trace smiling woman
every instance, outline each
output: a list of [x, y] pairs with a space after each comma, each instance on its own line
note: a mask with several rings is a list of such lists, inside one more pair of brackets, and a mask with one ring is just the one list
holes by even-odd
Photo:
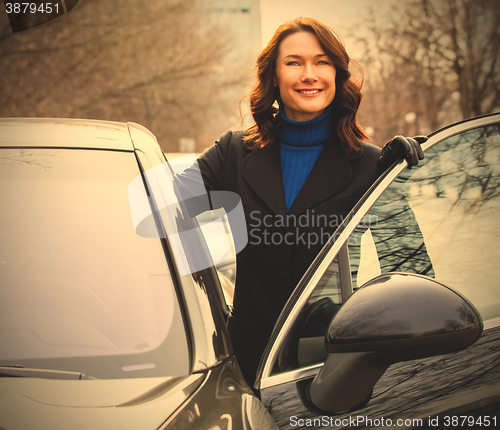
[[[404, 156], [414, 165], [422, 154], [418, 141], [401, 137], [393, 141], [382, 150], [366, 142], [367, 137], [355, 118], [361, 101], [360, 82], [352, 78], [349, 69], [352, 63], [338, 36], [328, 27], [311, 18], [302, 18], [281, 25], [257, 60], [257, 81], [250, 96], [251, 109], [256, 124], [243, 132], [228, 132], [198, 159], [199, 170], [207, 191], [229, 191], [239, 195], [245, 215], [247, 231], [251, 237], [246, 248], [237, 254], [237, 269], [233, 307], [227, 323], [236, 357], [248, 383], [253, 384], [258, 364], [274, 325], [290, 294], [317, 254], [340, 223], [388, 163]], [[188, 169], [179, 179], [187, 189], [195, 182]], [[299, 224], [283, 223], [284, 219], [301, 219]]]

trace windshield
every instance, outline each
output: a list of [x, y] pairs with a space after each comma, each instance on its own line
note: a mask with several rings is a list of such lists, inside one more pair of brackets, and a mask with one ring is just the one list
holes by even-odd
[[131, 152], [55, 149], [1, 149], [0, 154], [0, 300], [0, 365], [20, 365], [28, 368], [62, 370], [83, 373], [95, 378], [112, 378], [183, 375], [189, 372], [189, 354], [185, 330], [175, 291], [160, 240], [144, 238], [136, 234], [129, 209], [128, 186], [139, 173], [135, 156]]

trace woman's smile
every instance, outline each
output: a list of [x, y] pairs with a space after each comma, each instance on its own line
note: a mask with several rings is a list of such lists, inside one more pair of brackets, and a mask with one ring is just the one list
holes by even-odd
[[323, 90], [317, 89], [306, 89], [302, 90], [295, 90], [299, 93], [303, 95], [315, 95], [321, 92]]

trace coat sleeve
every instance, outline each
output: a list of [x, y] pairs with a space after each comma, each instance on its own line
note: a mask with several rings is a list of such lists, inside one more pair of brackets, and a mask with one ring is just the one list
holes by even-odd
[[224, 190], [226, 156], [229, 143], [231, 139], [231, 132], [227, 132], [217, 142], [198, 158], [196, 162], [182, 172], [174, 176], [178, 198], [183, 201], [185, 207], [190, 217], [193, 217], [201, 213], [211, 209], [211, 203], [209, 197], [209, 191], [219, 191]]
[[198, 158], [198, 164], [201, 174], [204, 183], [207, 191], [221, 191], [225, 189], [226, 171], [227, 156], [231, 139], [233, 135], [232, 131], [228, 131], [213, 145]]

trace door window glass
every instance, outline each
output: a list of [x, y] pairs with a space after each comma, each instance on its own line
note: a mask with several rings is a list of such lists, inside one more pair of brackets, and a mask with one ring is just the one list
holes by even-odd
[[326, 359], [327, 353], [324, 342], [324, 337], [329, 324], [341, 305], [342, 301], [340, 272], [338, 263], [339, 259], [335, 258], [315, 288], [294, 324], [278, 354], [272, 373], [278, 373], [320, 363]]
[[425, 158], [417, 168], [406, 169], [391, 185], [367, 214], [349, 242], [350, 261], [354, 289], [381, 273], [392, 272], [408, 272], [430, 276], [461, 293], [477, 307], [484, 320], [500, 317], [500, 291], [497, 286], [500, 275], [500, 186], [500, 146], [499, 125], [495, 124], [467, 131], [448, 138], [426, 151]]

